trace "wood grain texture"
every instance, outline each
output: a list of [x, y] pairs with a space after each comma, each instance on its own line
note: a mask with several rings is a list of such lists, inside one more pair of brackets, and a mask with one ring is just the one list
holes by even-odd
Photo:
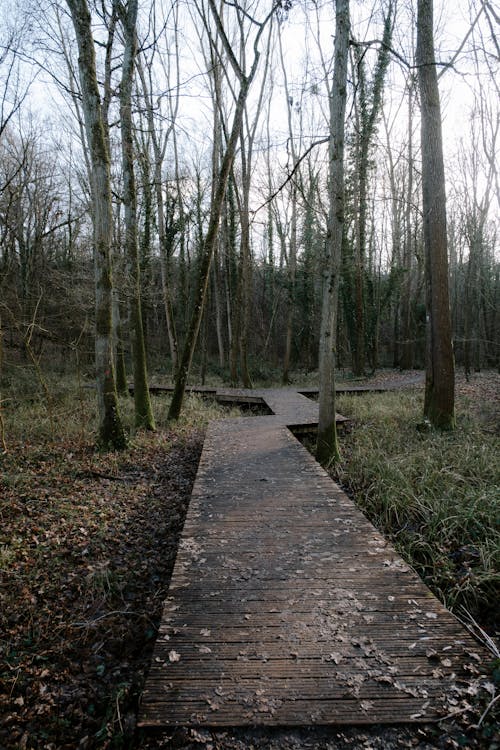
[[444, 608], [394, 550], [289, 431], [285, 425], [313, 418], [315, 404], [290, 390], [255, 392], [277, 415], [220, 420], [209, 426], [141, 707], [140, 726], [205, 725], [213, 726], [399, 723], [429, 720], [454, 710], [473, 681], [481, 679], [480, 667], [485, 655], [461, 624]]

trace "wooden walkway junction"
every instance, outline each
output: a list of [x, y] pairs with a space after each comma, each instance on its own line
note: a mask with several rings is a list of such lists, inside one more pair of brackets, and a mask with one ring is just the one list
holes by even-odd
[[286, 427], [317, 419], [317, 405], [290, 389], [253, 392], [275, 415], [213, 421], [208, 429], [143, 700], [138, 723], [143, 727], [276, 725], [295, 726], [419, 722], [455, 712], [472, 681], [481, 680], [480, 669], [485, 654], [459, 622], [446, 610]]

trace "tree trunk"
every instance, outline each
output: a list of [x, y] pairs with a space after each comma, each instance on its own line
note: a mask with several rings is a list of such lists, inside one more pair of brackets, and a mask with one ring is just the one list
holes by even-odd
[[442, 141], [440, 102], [434, 54], [433, 23], [433, 0], [418, 0], [417, 35], [417, 54], [421, 107], [422, 184], [423, 196], [423, 228], [426, 266], [427, 337], [426, 385], [425, 390], [424, 413], [433, 426], [443, 429], [451, 429], [455, 426], [454, 403], [454, 367], [449, 299], [446, 218], [445, 182]]
[[259, 42], [263, 32], [275, 12], [276, 6], [272, 7], [263, 22], [259, 23], [253, 44], [254, 57], [250, 71], [246, 74], [235, 58], [233, 50], [224, 30], [221, 18], [217, 11], [214, 0], [208, 0], [211, 11], [225, 52], [241, 87], [236, 102], [231, 131], [226, 146], [215, 188], [212, 194], [209, 223], [202, 250], [198, 282], [195, 292], [194, 307], [175, 381], [173, 396], [168, 415], [169, 420], [179, 418], [186, 385], [198, 334], [209, 280], [211, 262], [218, 238], [219, 226], [228, 182], [234, 160], [238, 139], [242, 130], [247, 99], [251, 84], [256, 74], [260, 57]]
[[159, 140], [155, 127], [152, 97], [147, 84], [142, 63], [138, 63], [137, 67], [142, 86], [146, 107], [146, 115], [153, 148], [154, 160], [154, 186], [157, 215], [157, 227], [160, 251], [159, 257], [163, 302], [172, 366], [172, 372], [175, 377], [178, 363], [178, 344], [169, 281], [169, 262], [168, 245], [165, 228], [165, 217], [163, 189], [162, 167], [164, 152]]
[[194, 307], [175, 381], [173, 396], [168, 415], [169, 420], [178, 419], [182, 406], [186, 384], [198, 335], [205, 299], [213, 253], [217, 240], [219, 225], [227, 183], [233, 162], [237, 143], [241, 127], [250, 81], [246, 78], [242, 83], [236, 107], [231, 134], [227, 144], [219, 175], [210, 213], [209, 225], [202, 250], [197, 287], [195, 291], [195, 298]]
[[405, 216], [404, 263], [406, 278], [402, 300], [402, 328], [403, 338], [400, 367], [403, 371], [413, 367], [414, 350], [412, 338], [411, 313], [412, 278], [412, 246], [413, 242], [412, 225], [413, 181], [413, 127], [412, 123], [413, 115], [413, 79], [411, 76], [408, 89], [408, 165], [407, 170], [408, 180]]
[[138, 0], [128, 0], [127, 9], [122, 8], [121, 17], [125, 40], [120, 91], [120, 105], [123, 183], [123, 195], [125, 226], [125, 242], [131, 288], [130, 303], [130, 312], [132, 339], [135, 421], [136, 427], [154, 430], [155, 426], [150, 398], [143, 327], [138, 239], [136, 185], [134, 169], [134, 156], [132, 110], [132, 89], [137, 48], [136, 35], [137, 6]]
[[329, 168], [329, 208], [326, 262], [323, 273], [324, 284], [319, 352], [319, 417], [316, 453], [317, 459], [323, 464], [338, 460], [339, 454], [336, 426], [335, 389], [335, 344], [338, 294], [344, 219], [344, 141], [349, 31], [349, 0], [336, 0], [336, 22], [333, 83], [329, 99], [330, 113]]
[[215, 310], [218, 351], [219, 366], [222, 371], [225, 365], [225, 353], [223, 329], [223, 321], [221, 297], [221, 284], [220, 279], [221, 271], [218, 254], [215, 251], [215, 262], [213, 268], [213, 289]]
[[79, 51], [79, 67], [85, 124], [90, 157], [92, 177], [92, 215], [94, 234], [96, 329], [95, 350], [99, 429], [99, 443], [102, 448], [124, 449], [127, 442], [119, 411], [115, 380], [113, 356], [111, 248], [112, 238], [112, 200], [109, 157], [102, 116], [101, 103], [96, 73], [94, 41], [91, 30], [91, 17], [86, 0], [66, 0], [71, 13]]
[[[368, 87], [365, 76], [364, 56], [358, 48], [356, 56], [358, 73], [359, 118], [358, 177], [358, 186], [359, 215], [357, 226], [355, 292], [356, 325], [355, 346], [353, 361], [353, 374], [358, 375], [365, 375], [366, 319], [365, 261], [366, 257], [366, 229], [368, 209], [368, 183], [371, 147], [382, 102], [383, 87], [387, 68], [394, 24], [394, 9], [392, 0], [390, 0], [384, 20], [383, 40], [380, 46], [372, 81]], [[368, 88], [371, 90], [371, 102], [368, 101]]]
[[114, 351], [116, 352], [116, 385], [118, 394], [124, 396], [128, 396], [128, 387], [125, 360], [125, 355], [123, 341], [123, 335], [119, 302], [115, 288], [113, 291], [113, 312], [112, 316], [113, 326]]

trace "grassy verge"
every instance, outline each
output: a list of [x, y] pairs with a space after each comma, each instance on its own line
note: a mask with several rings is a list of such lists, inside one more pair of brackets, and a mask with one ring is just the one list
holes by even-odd
[[420, 432], [417, 428], [422, 412], [422, 395], [411, 391], [339, 398], [339, 412], [353, 419], [353, 427], [344, 441], [342, 463], [336, 477], [351, 494], [373, 523], [394, 542], [397, 549], [442, 601], [459, 613], [463, 606], [485, 627], [498, 623], [500, 537], [498, 524], [500, 491], [498, 466], [499, 440], [463, 399], [459, 404], [457, 429], [452, 433], [440, 433], [432, 430]]

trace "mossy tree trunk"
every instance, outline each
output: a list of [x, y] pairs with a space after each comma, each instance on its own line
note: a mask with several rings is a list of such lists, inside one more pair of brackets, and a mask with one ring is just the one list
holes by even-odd
[[414, 224], [412, 220], [414, 163], [413, 152], [413, 88], [414, 84], [413, 75], [410, 75], [408, 86], [408, 147], [407, 188], [405, 214], [404, 263], [406, 278], [402, 299], [402, 349], [400, 366], [402, 370], [411, 369], [413, 365], [414, 355], [414, 347], [412, 339], [412, 321], [411, 317], [412, 301], [412, 256]]
[[109, 157], [102, 115], [101, 102], [96, 72], [95, 50], [91, 27], [91, 18], [87, 0], [67, 0], [72, 19], [79, 51], [78, 61], [86, 134], [90, 158], [92, 185], [92, 216], [94, 236], [95, 288], [96, 317], [95, 350], [99, 429], [99, 445], [104, 448], [120, 449], [126, 447], [127, 441], [120, 415], [116, 390], [113, 355], [111, 247], [112, 241], [112, 200]]
[[136, 30], [138, 0], [129, 0], [126, 8], [120, 4], [120, 16], [125, 42], [122, 66], [122, 75], [120, 87], [120, 106], [123, 180], [123, 196], [125, 223], [125, 242], [130, 288], [130, 316], [132, 339], [135, 421], [136, 427], [154, 430], [155, 426], [149, 391], [145, 344], [143, 327], [138, 238], [136, 185], [134, 167], [134, 151], [132, 109], [132, 90], [137, 49]]
[[323, 465], [339, 459], [339, 453], [336, 426], [335, 370], [338, 292], [344, 221], [344, 149], [345, 115], [347, 92], [347, 69], [350, 21], [349, 16], [349, 0], [336, 0], [336, 19], [333, 80], [329, 98], [330, 116], [329, 163], [329, 205], [328, 228], [325, 264], [323, 271], [323, 296], [319, 351], [319, 415], [316, 457]]
[[434, 53], [433, 22], [433, 0], [418, 0], [417, 33], [417, 44], [416, 57], [418, 69], [421, 109], [422, 186], [423, 196], [423, 229], [425, 252], [427, 319], [427, 348], [424, 414], [433, 426], [443, 429], [453, 429], [455, 425], [454, 402], [454, 364], [449, 296], [446, 215], [445, 178], [444, 171], [440, 101]]
[[359, 102], [358, 126], [359, 130], [356, 154], [358, 215], [356, 222], [356, 260], [355, 283], [355, 319], [356, 323], [352, 367], [354, 375], [365, 375], [366, 325], [366, 309], [369, 305], [365, 289], [366, 275], [368, 193], [371, 154], [373, 141], [382, 104], [382, 98], [385, 76], [389, 61], [389, 53], [394, 25], [395, 10], [392, 1], [390, 0], [384, 20], [384, 30], [372, 80], [367, 82], [363, 48], [356, 46], [357, 89]]
[[[260, 57], [259, 41], [277, 6], [273, 5], [263, 22], [258, 24], [258, 29], [253, 42], [254, 57], [250, 70], [247, 75], [236, 59], [215, 4], [214, 0], [209, 0], [209, 6], [228, 60], [239, 83], [239, 93], [236, 100], [233, 120], [211, 201], [209, 222], [201, 253], [197, 285], [195, 290], [193, 310], [175, 380], [173, 396], [168, 415], [168, 420], [175, 420], [180, 416], [185, 390], [201, 322], [209, 280], [211, 264], [219, 233], [219, 228], [228, 182], [233, 165], [237, 145], [243, 125], [247, 98], [253, 80], [256, 74]], [[243, 16], [239, 16], [240, 23]]]
[[142, 62], [139, 56], [137, 66], [143, 94], [149, 134], [151, 138], [154, 158], [154, 188], [157, 217], [157, 227], [160, 253], [159, 258], [164, 311], [167, 330], [172, 367], [172, 373], [174, 377], [178, 364], [178, 345], [177, 332], [175, 323], [170, 285], [170, 273], [169, 238], [166, 231], [166, 222], [164, 200], [164, 188], [162, 170], [164, 156], [169, 132], [165, 137], [162, 144], [160, 136], [155, 125], [154, 108], [151, 87], [151, 82], [148, 83]]

